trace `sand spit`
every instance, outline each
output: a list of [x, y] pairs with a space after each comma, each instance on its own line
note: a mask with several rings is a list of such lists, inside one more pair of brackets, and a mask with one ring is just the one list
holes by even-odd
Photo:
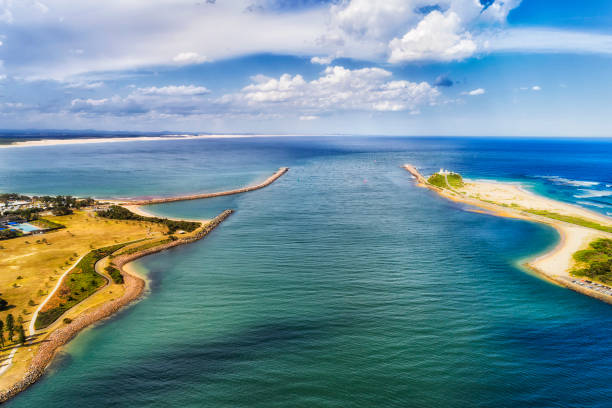
[[[526, 262], [524, 266], [535, 272], [546, 279], [581, 293], [612, 304], [612, 295], [602, 293], [601, 288], [594, 285], [589, 286], [584, 284], [580, 279], [572, 277], [570, 272], [574, 264], [573, 254], [579, 250], [587, 248], [592, 241], [601, 238], [612, 238], [612, 234], [524, 211], [521, 208], [552, 212], [587, 219], [608, 226], [612, 225], [612, 219], [601, 214], [593, 212], [583, 208], [543, 197], [528, 191], [515, 184], [498, 182], [466, 182], [465, 187], [452, 191], [431, 185], [427, 181], [414, 166], [406, 164], [402, 167], [412, 174], [419, 186], [430, 189], [450, 200], [467, 204], [485, 210], [480, 212], [497, 216], [515, 218], [546, 224], [556, 229], [561, 238], [557, 246], [550, 251]], [[513, 205], [521, 207], [513, 208]]]
[[181, 245], [187, 244], [202, 239], [232, 214], [234, 210], [226, 210], [201, 228], [202, 229], [192, 236], [184, 238], [128, 255], [117, 256], [113, 262], [121, 271], [124, 277], [124, 294], [119, 298], [108, 302], [90, 312], [84, 313], [76, 318], [70, 323], [56, 330], [45, 339], [31, 362], [30, 367], [22, 379], [8, 389], [0, 393], [0, 403], [5, 402], [27, 388], [34, 383], [44, 374], [45, 370], [59, 349], [78, 334], [83, 329], [101, 320], [111, 316], [122, 308], [140, 297], [145, 287], [145, 281], [139, 277], [130, 273], [128, 268], [124, 268], [128, 263], [148, 255]]

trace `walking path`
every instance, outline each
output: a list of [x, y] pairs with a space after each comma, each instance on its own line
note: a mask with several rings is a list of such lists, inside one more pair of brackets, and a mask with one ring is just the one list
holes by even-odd
[[[32, 315], [30, 323], [28, 330], [30, 336], [34, 336], [36, 333], [35, 326], [35, 322], [40, 311], [45, 305], [52, 297], [59, 288], [65, 276], [76, 267], [81, 260], [85, 255], [82, 255], [74, 264], [74, 265], [62, 274], [53, 290], [49, 294], [45, 299], [39, 306]], [[10, 368], [12, 364], [14, 356], [19, 347], [15, 346], [11, 352], [6, 360], [4, 365], [0, 369], [0, 376]]]
[[35, 322], [39, 313], [46, 304], [53, 296], [60, 287], [65, 276], [72, 271], [87, 254], [85, 254], [76, 261], [72, 267], [71, 267], [60, 276], [57, 283], [53, 289], [48, 295], [45, 299], [38, 307], [32, 315], [29, 327], [29, 333], [31, 337], [36, 334], [35, 326]]

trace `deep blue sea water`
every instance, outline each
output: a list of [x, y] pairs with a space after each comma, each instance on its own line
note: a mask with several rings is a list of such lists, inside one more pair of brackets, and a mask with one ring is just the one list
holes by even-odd
[[154, 206], [150, 209], [162, 215], [192, 218], [212, 217], [227, 207], [237, 211], [205, 240], [142, 259], [137, 264], [152, 281], [146, 298], [107, 321], [79, 335], [54, 362], [48, 376], [6, 405], [13, 407], [45, 406], [136, 407], [376, 407], [517, 407], [608, 407], [612, 390], [612, 308], [608, 305], [540, 280], [519, 268], [519, 262], [556, 244], [557, 234], [548, 227], [464, 211], [461, 207], [415, 186], [400, 164], [411, 163], [429, 173], [443, 166], [473, 178], [492, 178], [525, 182], [540, 193], [570, 202], [594, 202], [593, 210], [611, 213], [612, 140], [568, 140], [337, 137], [133, 142], [0, 150], [0, 191], [108, 197], [162, 195], [226, 189], [261, 181], [282, 165], [292, 170], [269, 187], [243, 195]]

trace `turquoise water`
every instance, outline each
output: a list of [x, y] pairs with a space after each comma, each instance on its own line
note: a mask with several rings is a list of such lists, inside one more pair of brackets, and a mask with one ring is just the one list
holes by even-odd
[[17, 224], [13, 225], [13, 227], [20, 230], [24, 232], [30, 232], [39, 230], [40, 228], [37, 227], [28, 223], [19, 223], [21, 224]]
[[[242, 195], [161, 205], [150, 208], [161, 215], [194, 218], [210, 217], [229, 207], [237, 212], [203, 241], [145, 258], [137, 263], [152, 281], [146, 298], [78, 337], [61, 353], [44, 379], [6, 405], [13, 407], [47, 406], [144, 407], [398, 406], [425, 407], [608, 406], [612, 388], [612, 308], [608, 305], [542, 281], [519, 268], [520, 261], [556, 244], [556, 232], [544, 226], [472, 213], [415, 185], [400, 165], [409, 161], [430, 172], [442, 166], [474, 177], [534, 180], [545, 169], [557, 177], [598, 182], [602, 190], [611, 174], [612, 142], [600, 142], [457, 139], [318, 138], [217, 141], [150, 142], [84, 146], [66, 150], [54, 148], [0, 150], [0, 190], [105, 196], [150, 195], [225, 189], [261, 180], [285, 164], [291, 171], [268, 188]], [[47, 172], [37, 165], [46, 154], [55, 158]], [[34, 164], [16, 171], [10, 165], [15, 162]], [[542, 178], [538, 185], [557, 191]]]

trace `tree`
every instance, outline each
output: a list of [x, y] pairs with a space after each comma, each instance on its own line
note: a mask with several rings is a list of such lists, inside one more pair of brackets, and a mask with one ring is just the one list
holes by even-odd
[[6, 320], [6, 325], [8, 333], [8, 337], [10, 341], [13, 341], [14, 329], [15, 329], [14, 324], [14, 318], [12, 314], [8, 314]]
[[23, 345], [25, 343], [26, 339], [25, 331], [23, 327], [23, 325], [19, 325], [18, 330], [18, 342]]
[[73, 211], [67, 207], [54, 207], [52, 210], [52, 214], [56, 216], [58, 216], [69, 215], [73, 213]]
[[3, 310], [7, 308], [8, 304], [8, 302], [4, 299], [0, 298], [0, 310]]
[[0, 321], [0, 345], [3, 349], [4, 345], [4, 323], [1, 319]]

